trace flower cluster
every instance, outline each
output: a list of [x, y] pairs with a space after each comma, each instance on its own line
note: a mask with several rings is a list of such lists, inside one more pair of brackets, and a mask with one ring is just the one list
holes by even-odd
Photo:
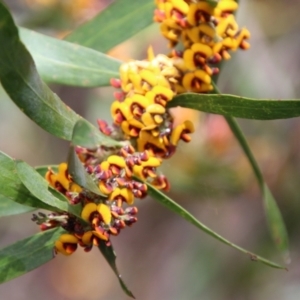
[[189, 0], [156, 0], [155, 21], [160, 22], [162, 35], [168, 39], [171, 49], [181, 43], [183, 51], [173, 50], [168, 56], [161, 54], [155, 56], [150, 46], [147, 59], [140, 61], [135, 60], [122, 64], [120, 68], [120, 79], [111, 79], [111, 85], [118, 89], [114, 94], [115, 99], [111, 105], [112, 125], [108, 125], [104, 120], [98, 120], [99, 129], [104, 134], [124, 143], [124, 147], [119, 150], [103, 146], [93, 149], [76, 146], [76, 152], [87, 173], [98, 187], [99, 194], [75, 183], [68, 171], [68, 166], [65, 162], [59, 166], [57, 173], [49, 169], [45, 177], [52, 186], [66, 196], [72, 205], [81, 205], [82, 209], [79, 218], [67, 212], [34, 215], [33, 220], [37, 222], [43, 230], [59, 226], [63, 227], [68, 233], [61, 235], [55, 244], [55, 251], [68, 255], [74, 252], [79, 244], [86, 251], [102, 242], [110, 246], [110, 235], [118, 235], [122, 229], [136, 222], [137, 207], [132, 206], [135, 198], [144, 198], [147, 194], [146, 181], [158, 189], [169, 190], [169, 184], [165, 176], [156, 174], [156, 168], [160, 166], [163, 160], [173, 155], [180, 139], [188, 143], [191, 139], [189, 134], [194, 132], [193, 122], [187, 120], [177, 126], [167, 104], [177, 95], [186, 92], [206, 93], [213, 89], [211, 76], [218, 73], [217, 63], [230, 58], [229, 51], [249, 48], [247, 40], [251, 36], [247, 29], [239, 29], [233, 14], [239, 5], [234, 0], [219, 0], [215, 8], [205, 1]]
[[[124, 138], [131, 139], [132, 143], [136, 144], [137, 151], [141, 152], [147, 150], [154, 156], [165, 158], [169, 157], [173, 154], [180, 139], [187, 142], [191, 140], [188, 134], [194, 131], [193, 125], [190, 121], [186, 121], [182, 124], [174, 127], [173, 118], [166, 106], [168, 102], [172, 100], [177, 93], [178, 89], [178, 85], [181, 80], [182, 73], [174, 63], [175, 59], [161, 54], [155, 57], [151, 47], [148, 49], [148, 59], [141, 61], [132, 61], [121, 65], [120, 70], [120, 79], [114, 79], [111, 81], [112, 85], [120, 90], [114, 94], [116, 99], [111, 106], [111, 113], [115, 124], [122, 132]], [[108, 130], [107, 124], [101, 123], [100, 130], [104, 133], [110, 135], [113, 131]]]
[[99, 241], [104, 241], [106, 245], [110, 245], [110, 235], [118, 235], [122, 229], [133, 224], [137, 221], [136, 215], [138, 210], [133, 206], [134, 202], [134, 198], [144, 198], [147, 193], [147, 185], [142, 182], [134, 180], [133, 175], [144, 181], [148, 181], [154, 186], [161, 189], [168, 189], [169, 185], [167, 179], [162, 175], [157, 175], [156, 171], [156, 167], [160, 166], [161, 162], [159, 158], [151, 156], [148, 151], [140, 152], [136, 152], [132, 146], [124, 146], [115, 154], [110, 155], [100, 163], [95, 165], [90, 164], [86, 166], [86, 172], [93, 178], [99, 189], [100, 194], [96, 194], [80, 186], [74, 182], [68, 171], [68, 165], [65, 163], [60, 164], [57, 173], [50, 168], [45, 176], [50, 185], [66, 196], [69, 200], [70, 204], [74, 205], [78, 204], [82, 206], [81, 219], [77, 218], [71, 214], [66, 212], [58, 213], [51, 213], [48, 215], [41, 214], [40, 216], [34, 215], [33, 220], [37, 222], [40, 226], [41, 230], [45, 230], [59, 226], [63, 227], [69, 233], [61, 235], [55, 246], [56, 251], [68, 255], [74, 252], [79, 244], [85, 251], [89, 251], [93, 245], [99, 245]]
[[250, 38], [250, 32], [244, 28], [240, 29], [233, 14], [238, 9], [238, 3], [233, 0], [220, 0], [216, 6], [214, 7], [204, 0], [195, 1], [173, 0], [155, 0], [157, 8], [154, 14], [154, 20], [161, 23], [160, 30], [163, 36], [168, 39], [170, 48], [174, 48], [180, 42], [183, 46], [184, 50], [180, 55], [183, 60], [184, 71], [185, 73], [182, 80], [182, 85], [185, 91], [190, 91], [199, 93], [208, 92], [214, 89], [211, 83], [211, 76], [217, 74], [219, 70], [215, 65], [219, 63], [222, 59], [226, 60], [230, 58], [229, 51], [235, 51], [239, 48], [247, 50], [250, 46], [246, 40]]

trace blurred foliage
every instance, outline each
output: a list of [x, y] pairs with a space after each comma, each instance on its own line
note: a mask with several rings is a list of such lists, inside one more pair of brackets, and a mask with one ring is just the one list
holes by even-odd
[[[239, 122], [246, 133], [249, 143], [278, 202], [287, 225], [291, 242], [291, 262], [288, 273], [262, 267], [206, 236], [170, 212], [149, 199], [140, 203], [139, 225], [125, 232], [113, 242], [123, 260], [119, 261], [119, 268], [125, 270], [128, 283], [139, 299], [237, 299], [241, 300], [279, 299], [296, 300], [300, 297], [299, 278], [300, 253], [299, 228], [300, 203], [298, 188], [300, 173], [300, 145], [298, 141], [300, 130], [300, 119], [265, 121], [240, 120]], [[185, 207], [209, 226], [236, 243], [275, 259], [262, 210], [261, 197], [254, 177], [247, 161], [222, 117], [187, 111], [186, 114], [196, 122], [197, 128], [193, 141], [184, 150], [179, 148], [177, 155], [164, 164], [163, 170], [172, 183], [171, 197]], [[222, 92], [250, 97], [269, 98], [294, 98], [300, 95], [299, 74], [299, 54], [300, 43], [297, 37], [300, 25], [297, 13], [300, 7], [300, 1], [277, 1], [255, 0], [242, 2], [238, 17], [252, 32], [252, 48], [245, 54], [237, 54], [225, 65], [219, 80], [219, 86]], [[44, 299], [119, 299], [123, 297], [107, 264], [96, 251], [88, 255], [79, 252], [67, 259], [59, 257], [50, 264], [0, 286], [0, 294], [5, 298], [21, 300], [38, 298], [42, 292]], [[0, 149], [33, 165], [59, 162], [66, 159], [67, 144], [55, 139], [40, 129], [22, 114], [1, 91], [0, 112]], [[90, 8], [77, 10], [80, 6], [71, 1], [66, 6], [67, 1], [33, 1], [9, 0], [7, 4], [11, 7], [20, 25], [61, 37], [107, 5], [109, 1], [81, 1], [91, 4]], [[85, 90], [66, 87], [52, 86], [68, 105], [92, 122], [109, 114], [109, 101], [112, 97], [110, 89], [99, 89]], [[154, 46], [156, 52], [165, 52], [163, 39], [157, 35], [156, 24], [114, 49], [114, 56], [123, 59], [134, 53], [144, 57], [146, 45], [141, 46], [141, 36]], [[29, 221], [30, 215], [26, 214], [17, 217], [0, 219], [1, 246], [5, 246], [36, 231], [36, 226]], [[177, 117], [182, 118], [182, 113], [177, 112]]]

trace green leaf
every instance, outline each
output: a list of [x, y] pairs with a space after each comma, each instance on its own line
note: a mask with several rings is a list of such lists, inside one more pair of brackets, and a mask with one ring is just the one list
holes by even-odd
[[34, 208], [28, 206], [22, 205], [9, 199], [10, 198], [5, 197], [2, 195], [0, 195], [0, 217], [7, 216], [15, 215], [24, 213], [29, 212], [35, 210]]
[[205, 112], [240, 118], [263, 120], [270, 120], [292, 118], [300, 116], [300, 100], [278, 100], [256, 99], [252, 99], [238, 96], [222, 94], [207, 94], [185, 93], [175, 97], [173, 100], [168, 103], [169, 107], [179, 106], [194, 109]]
[[54, 249], [54, 243], [58, 238], [64, 231], [61, 229], [51, 229], [46, 231], [38, 233], [32, 236], [25, 239], [19, 241], [7, 247], [0, 250], [0, 284], [20, 276], [46, 263], [54, 258], [53, 247]]
[[145, 182], [148, 188], [148, 195], [154, 198], [158, 202], [177, 214], [209, 235], [229, 246], [238, 250], [243, 253], [247, 254], [251, 260], [260, 262], [274, 268], [282, 269], [286, 269], [286, 268], [264, 258], [263, 258], [232, 243], [203, 224], [195, 218], [195, 217], [182, 207], [171, 199], [159, 191], [149, 184]]
[[289, 246], [288, 236], [285, 224], [280, 211], [274, 198], [271, 192], [266, 184], [264, 182], [263, 191], [264, 207], [265, 209], [268, 225], [274, 241], [277, 246], [278, 246], [279, 250], [283, 253], [285, 261], [288, 263], [290, 261], [289, 252], [288, 250]]
[[106, 246], [105, 242], [100, 240], [99, 249], [103, 255], [114, 272], [118, 278], [120, 284], [124, 292], [129, 296], [133, 298], [135, 298], [131, 291], [128, 289], [121, 277], [116, 266], [116, 256], [115, 254], [112, 246]]
[[16, 161], [16, 166], [17, 174], [20, 179], [25, 186], [30, 192], [34, 196], [44, 203], [52, 206], [52, 210], [59, 210], [69, 212], [79, 217], [80, 217], [80, 213], [78, 211], [77, 207], [68, 203], [68, 199], [60, 193], [51, 187], [50, 187], [48, 182], [43, 178], [40, 175], [36, 170], [24, 162], [22, 161]]
[[70, 147], [70, 148], [68, 160], [68, 171], [75, 183], [76, 183], [80, 186], [100, 196], [107, 198], [107, 196], [102, 193], [90, 175], [85, 170], [83, 165], [79, 159], [77, 155], [73, 146]]
[[12, 158], [0, 151], [0, 187], [1, 185], [0, 194], [1, 196], [18, 203], [22, 205], [28, 206], [32, 208], [38, 208], [51, 210], [53, 207], [41, 201], [37, 198], [32, 195], [23, 184], [19, 178], [16, 171], [15, 162]]
[[154, 0], [131, 1], [125, 0], [118, 0], [120, 1], [115, 1], [103, 11], [90, 21], [80, 26], [67, 36], [66, 40], [103, 52], [105, 52], [124, 41], [148, 26], [153, 22], [153, 14], [155, 7]]
[[91, 149], [96, 148], [102, 145], [109, 147], [121, 147], [122, 145], [120, 142], [116, 141], [109, 137], [103, 134], [91, 124], [87, 121], [84, 119], [80, 119], [82, 120], [77, 121], [74, 127], [72, 137], [72, 144], [75, 146], [80, 146]]
[[284, 260], [288, 263], [290, 261], [289, 254], [289, 245], [288, 236], [285, 224], [282, 216], [275, 200], [267, 185], [264, 180], [263, 176], [246, 140], [239, 126], [235, 120], [231, 117], [225, 117], [225, 118], [233, 133], [234, 134], [248, 159], [253, 170], [260, 187], [263, 197], [264, 208], [267, 219], [268, 224], [271, 234], [273, 240], [278, 249], [282, 252]]
[[105, 86], [109, 85], [110, 79], [115, 77], [119, 77], [119, 73], [120, 61], [94, 50], [57, 39], [43, 35], [27, 29], [21, 28], [19, 30], [20, 37], [23, 42], [32, 55], [37, 67], [39, 73], [45, 81], [55, 83], [81, 87], [92, 87]]
[[[264, 180], [263, 176], [257, 163], [252, 153], [243, 133], [238, 124], [232, 116], [225, 116], [225, 119], [238, 141], [248, 159], [251, 166], [253, 170], [259, 184], [263, 197], [264, 208], [267, 219], [269, 229], [273, 240], [278, 249], [280, 250], [286, 263], [290, 263], [289, 250], [289, 242], [288, 235], [284, 221], [280, 211], [274, 198], [272, 194]], [[213, 82], [214, 89], [213, 92], [215, 94], [221, 94], [216, 84], [218, 77], [219, 73], [215, 78], [215, 82]], [[240, 1], [236, 0], [237, 4]], [[220, 67], [220, 72], [221, 70], [222, 64]], [[289, 102], [285, 100], [284, 102]]]
[[[153, 23], [153, 17], [155, 8], [156, 8], [154, 0], [139, 0], [141, 1], [116, 0], [104, 10], [91, 20], [80, 26], [68, 35], [65, 39], [71, 42], [85, 46], [102, 52], [106, 52], [112, 48], [125, 41]], [[206, 0], [211, 6], [215, 7], [219, 0]]]
[[44, 129], [52, 134], [64, 139], [70, 140], [71, 138], [74, 125], [80, 118], [77, 114], [64, 104], [48, 87], [40, 78], [36, 70], [33, 60], [25, 47], [20, 41], [18, 34], [18, 30], [8, 10], [4, 4], [0, 1], [0, 80], [4, 89], [19, 108], [31, 119]]

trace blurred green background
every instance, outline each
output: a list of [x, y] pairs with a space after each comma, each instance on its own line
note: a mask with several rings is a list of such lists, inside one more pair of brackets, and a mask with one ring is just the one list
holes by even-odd
[[[288, 266], [289, 272], [276, 270], [251, 261], [244, 255], [222, 244], [198, 230], [151, 199], [136, 202], [139, 208], [139, 222], [112, 240], [118, 257], [117, 263], [125, 281], [138, 299], [147, 300], [161, 299], [168, 300], [192, 299], [211, 300], [295, 300], [300, 298], [300, 198], [299, 194], [300, 166], [300, 118], [277, 121], [257, 121], [239, 120], [266, 179], [282, 211], [290, 237], [291, 262]], [[268, 232], [263, 210], [261, 195], [251, 169], [225, 122], [221, 116], [203, 114], [177, 108], [174, 112], [178, 119], [189, 118], [193, 120], [197, 129], [190, 144], [181, 144], [175, 156], [165, 162], [161, 171], [167, 175], [172, 185], [170, 196], [196, 216], [199, 220], [233, 242], [262, 256], [281, 262], [281, 258], [273, 245]], [[242, 0], [237, 19], [241, 27], [246, 26], [252, 33], [250, 50], [233, 54], [232, 59], [225, 64], [218, 84], [222, 92], [251, 97], [285, 99], [300, 98], [300, 37], [299, 0]], [[80, 249], [70, 257], [57, 256], [53, 261], [21, 277], [0, 286], [1, 299], [26, 300], [30, 299], [95, 300], [102, 299], [109, 300], [126, 299], [112, 271], [96, 249], [87, 255]], [[23, 159], [33, 166], [49, 164], [57, 164], [66, 159], [68, 143], [55, 138], [41, 129], [25, 116], [9, 99], [4, 91], [0, 88], [0, 150], [15, 158]], [[14, 15], [17, 24], [52, 36], [61, 37], [81, 23], [95, 15], [113, 1], [85, 0], [6, 0]], [[98, 117], [110, 121], [109, 107], [113, 97], [111, 88], [83, 89], [52, 85], [53, 89], [69, 106], [95, 124]], [[152, 44], [156, 53], [167, 53], [166, 42], [159, 34], [158, 25], [154, 24], [131, 39], [112, 50], [110, 54], [123, 60], [131, 58], [144, 59], [148, 45]], [[39, 228], [30, 220], [31, 214], [0, 218], [0, 246], [3, 247], [37, 232]]]

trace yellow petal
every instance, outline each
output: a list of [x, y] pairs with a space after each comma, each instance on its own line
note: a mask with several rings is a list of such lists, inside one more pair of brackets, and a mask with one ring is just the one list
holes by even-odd
[[115, 188], [111, 194], [109, 196], [109, 200], [113, 201], [114, 200], [119, 196], [121, 195], [121, 189], [119, 188]]
[[55, 243], [55, 247], [56, 251], [62, 254], [67, 256], [73, 254], [69, 252], [68, 252], [65, 250], [64, 245], [61, 241], [57, 240]]
[[189, 11], [187, 17], [188, 22], [193, 26], [196, 26], [199, 22], [198, 18], [197, 16], [202, 12], [206, 14], [211, 15], [215, 12], [214, 11], [213, 7], [206, 2], [204, 1], [202, 1], [198, 3], [194, 3], [190, 4]]
[[171, 3], [173, 7], [174, 8], [184, 14], [187, 14], [189, 10], [189, 6], [185, 1], [181, 0], [170, 0]]
[[155, 128], [157, 125], [154, 120], [151, 114], [146, 112], [142, 115], [141, 119], [145, 126], [143, 129], [144, 130], [149, 130]]
[[104, 161], [102, 162], [101, 162], [100, 166], [101, 170], [106, 171], [108, 171], [110, 166], [109, 162], [108, 161]]
[[97, 205], [94, 203], [89, 203], [85, 205], [81, 213], [81, 215], [82, 219], [83, 219], [88, 222], [90, 222], [90, 220], [91, 214], [97, 211]]
[[199, 53], [206, 58], [208, 58], [213, 55], [213, 52], [211, 47], [205, 44], [201, 43], [197, 43], [193, 44], [192, 48], [190, 49], [192, 49], [194, 53]]
[[125, 168], [126, 166], [125, 159], [123, 157], [116, 155], [112, 155], [107, 158], [107, 162], [110, 164], [113, 164], [121, 168]]
[[[158, 96], [162, 97], [168, 101], [170, 101], [174, 96], [174, 92], [169, 88], [162, 86], [158, 86], [160, 85], [153, 87], [152, 91], [156, 96], [157, 98]], [[147, 98], [147, 93], [146, 96]]]
[[156, 124], [160, 124], [163, 123], [164, 120], [162, 116], [158, 115], [155, 115], [154, 118], [154, 120]]
[[150, 157], [147, 161], [143, 162], [142, 163], [142, 167], [157, 167], [161, 165], [161, 160], [159, 158], [155, 157]]
[[74, 243], [74, 244], [78, 243], [78, 241], [77, 237], [73, 236], [75, 235], [69, 234], [63, 234], [59, 237], [59, 241], [61, 241], [63, 243]]
[[195, 53], [194, 52], [192, 49], [188, 49], [184, 51], [183, 57], [185, 65], [187, 68], [187, 69], [191, 70], [195, 70], [197, 67], [195, 63], [194, 56]]
[[146, 109], [146, 112], [153, 114], [164, 114], [166, 110], [165, 109], [164, 107], [158, 104], [153, 104], [149, 105]]
[[57, 176], [51, 169], [50, 167], [49, 169], [45, 175], [45, 178], [49, 183], [52, 187], [55, 187], [55, 183], [57, 180]]
[[155, 74], [149, 70], [144, 69], [139, 72], [141, 73], [139, 73], [142, 79], [143, 80], [150, 84], [151, 86], [155, 86], [157, 83], [157, 78]]
[[111, 193], [112, 192], [112, 188], [106, 185], [105, 182], [101, 181], [99, 184], [99, 188], [101, 192], [107, 195]]
[[65, 190], [68, 190], [69, 188], [70, 181], [67, 177], [67, 173], [68, 165], [65, 163], [61, 163], [58, 168], [57, 181], [63, 186]]
[[92, 241], [93, 233], [92, 231], [88, 231], [84, 233], [81, 239], [83, 243], [84, 244], [88, 246], [92, 245]]
[[173, 129], [170, 140], [172, 145], [177, 146], [178, 143], [180, 139], [183, 132], [186, 131], [187, 133], [191, 133], [194, 132], [194, 126], [192, 122], [187, 120], [182, 124], [175, 127], [177, 128]]
[[105, 234], [104, 230], [102, 231], [98, 229], [97, 231], [95, 230], [96, 231], [92, 231], [93, 235], [101, 239], [101, 240], [108, 241], [108, 236], [109, 235]]
[[129, 73], [129, 79], [133, 85], [134, 88], [136, 92], [143, 92], [143, 89], [141, 84], [142, 82], [142, 80], [140, 75], [136, 73], [131, 73], [133, 72]]
[[70, 186], [70, 190], [71, 192], [80, 193], [82, 190], [82, 188], [78, 185], [77, 184], [72, 182]]
[[166, 148], [163, 141], [163, 138], [159, 137], [154, 137], [149, 133], [146, 131], [141, 131], [139, 137], [137, 141], [138, 151], [141, 152], [148, 150], [144, 147], [149, 144], [154, 146], [159, 149], [163, 152], [167, 152]]
[[221, 14], [224, 12], [229, 12], [231, 13], [238, 9], [238, 3], [234, 1], [230, 1], [226, 0], [228, 1], [220, 1], [217, 6], [217, 10], [218, 8], [221, 12]]
[[137, 94], [135, 94], [130, 98], [132, 99], [132, 103], [136, 103], [137, 104], [143, 108], [147, 107], [150, 103], [151, 104], [148, 98], [145, 96]]
[[147, 50], [147, 59], [150, 61], [154, 59], [155, 57], [154, 53], [153, 48], [152, 46], [149, 46]]
[[129, 205], [132, 205], [134, 202], [134, 197], [133, 193], [130, 189], [124, 188], [122, 189], [121, 190], [121, 195], [126, 201]]
[[136, 176], [143, 180], [146, 180], [146, 178], [143, 172], [143, 168], [142, 166], [134, 165], [133, 170], [133, 172], [135, 175]]
[[103, 222], [108, 225], [109, 224], [110, 224], [112, 218], [111, 213], [110, 207], [102, 203], [100, 203], [97, 207], [97, 209], [102, 218]]
[[130, 125], [128, 121], [123, 121], [121, 124], [121, 128], [123, 132], [127, 135], [131, 137], [137, 137], [139, 133], [140, 129], [134, 127]]

